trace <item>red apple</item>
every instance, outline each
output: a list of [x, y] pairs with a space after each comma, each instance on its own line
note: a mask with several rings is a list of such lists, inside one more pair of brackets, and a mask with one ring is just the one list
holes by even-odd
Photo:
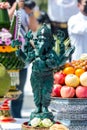
[[57, 72], [55, 73], [54, 74], [54, 84], [59, 84], [64, 85], [65, 83], [65, 77], [66, 75], [62, 72]]
[[76, 97], [81, 98], [87, 98], [87, 86], [78, 86], [76, 89]]
[[75, 96], [75, 89], [72, 87], [66, 86], [62, 86], [60, 93], [61, 93], [61, 97], [66, 98], [71, 98]]
[[61, 95], [60, 96], [60, 91], [62, 87], [60, 84], [54, 84], [53, 87], [52, 91], [51, 96], [56, 97], [60, 97]]

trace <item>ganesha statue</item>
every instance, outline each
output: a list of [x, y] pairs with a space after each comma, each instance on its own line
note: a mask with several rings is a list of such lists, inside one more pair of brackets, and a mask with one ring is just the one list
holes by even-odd
[[57, 54], [53, 48], [55, 45], [55, 41], [53, 36], [51, 32], [51, 29], [45, 24], [43, 24], [41, 28], [38, 30], [37, 35], [34, 39], [34, 37], [32, 32], [30, 29], [29, 31], [25, 36], [25, 41], [24, 50], [21, 49], [22, 42], [18, 41], [18, 39], [12, 41], [12, 47], [17, 47], [16, 55], [21, 58], [24, 62], [29, 64], [32, 63], [32, 70], [31, 77], [30, 79], [33, 93], [34, 97], [34, 100], [36, 108], [35, 111], [32, 112], [30, 116], [29, 123], [34, 117], [38, 117], [42, 119], [47, 118], [48, 118], [53, 121], [54, 120], [54, 116], [53, 116], [52, 112], [50, 112], [48, 108], [50, 104], [52, 88], [53, 86], [53, 74], [54, 70], [64, 65], [65, 63], [73, 53], [75, 48], [74, 47], [74, 46], [69, 47], [66, 49], [65, 50], [65, 46], [62, 40], [61, 41], [59, 45], [60, 49], [59, 54]]

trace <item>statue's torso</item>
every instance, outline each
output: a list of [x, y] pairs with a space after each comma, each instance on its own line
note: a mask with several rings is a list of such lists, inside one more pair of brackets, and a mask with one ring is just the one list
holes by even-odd
[[33, 71], [34, 71], [38, 73], [40, 73], [44, 72], [48, 73], [51, 69], [47, 66], [46, 61], [42, 60], [38, 57], [38, 59], [37, 57], [33, 63], [32, 70]]

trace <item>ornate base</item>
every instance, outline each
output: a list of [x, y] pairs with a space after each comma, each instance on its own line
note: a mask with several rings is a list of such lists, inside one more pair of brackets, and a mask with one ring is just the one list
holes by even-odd
[[8, 91], [6, 95], [4, 96], [9, 99], [14, 100], [18, 99], [20, 95], [22, 92], [20, 90], [17, 90], [13, 91]]
[[0, 96], [0, 106], [4, 101], [4, 96], [2, 99]]
[[12, 91], [10, 91], [7, 93], [5, 97], [7, 99], [3, 99], [5, 100], [1, 106], [0, 107], [0, 122], [5, 122], [3, 123], [8, 122], [12, 122], [16, 121], [11, 115], [10, 111], [9, 102], [11, 100], [15, 100], [20, 96], [21, 92], [22, 91], [17, 90], [15, 91], [10, 92]]
[[1, 106], [0, 109], [0, 122], [14, 122], [16, 120], [11, 116], [10, 112], [10, 108], [8, 104], [8, 100], [9, 101], [7, 98]]
[[9, 116], [11, 117], [0, 117], [0, 122], [4, 123], [11, 122], [15, 122], [16, 121], [13, 117]]
[[35, 128], [28, 125], [28, 122], [24, 122], [22, 125], [22, 130], [49, 130], [49, 128], [41, 128], [37, 127]]

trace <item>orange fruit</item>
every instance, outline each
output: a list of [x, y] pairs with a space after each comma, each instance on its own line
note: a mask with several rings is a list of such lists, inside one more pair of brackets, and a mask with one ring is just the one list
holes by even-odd
[[80, 77], [81, 74], [85, 72], [85, 70], [81, 68], [79, 68], [75, 70], [75, 75], [79, 77]]
[[64, 67], [63, 73], [66, 74], [74, 74], [75, 70], [74, 67], [66, 67], [65, 69]]
[[65, 67], [70, 67], [71, 66], [71, 62], [66, 62], [68, 63], [65, 63], [64, 67], [67, 68]]

